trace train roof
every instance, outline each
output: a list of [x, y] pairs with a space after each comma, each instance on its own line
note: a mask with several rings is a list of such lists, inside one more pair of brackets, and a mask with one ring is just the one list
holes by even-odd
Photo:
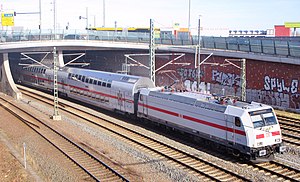
[[65, 71], [69, 73], [77, 74], [82, 75], [84, 75], [88, 77], [101, 79], [105, 79], [115, 81], [127, 82], [131, 83], [135, 83], [138, 79], [143, 78], [139, 76], [129, 75], [119, 74], [117, 73], [107, 72], [95, 70], [85, 69], [79, 68], [75, 68], [67, 67]]
[[83, 75], [92, 79], [110, 82], [112, 83], [111, 87], [114, 89], [126, 91], [130, 92], [135, 93], [141, 88], [152, 88], [155, 86], [154, 84], [149, 78], [145, 77], [130, 75], [121, 74], [109, 72], [104, 72], [102, 71], [85, 69], [68, 67], [63, 70], [65, 72], [74, 74]]
[[232, 106], [233, 107], [238, 108], [249, 111], [253, 111], [262, 108], [260, 109], [270, 108], [270, 106], [259, 103], [253, 102], [250, 103], [238, 101], [232, 97], [220, 97], [209, 94], [200, 93], [194, 92], [178, 92], [166, 90], [157, 87], [157, 88], [150, 89], [148, 93], [145, 93], [150, 96], [157, 97], [163, 99], [170, 100], [182, 103], [189, 105], [193, 105], [211, 110], [214, 110], [220, 112], [225, 112], [228, 106]]

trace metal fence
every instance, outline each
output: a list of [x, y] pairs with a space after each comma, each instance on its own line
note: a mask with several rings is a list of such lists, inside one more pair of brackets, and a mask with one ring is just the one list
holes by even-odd
[[[246, 38], [224, 37], [207, 37], [203, 36], [201, 39], [201, 47], [205, 48], [227, 50], [249, 52], [267, 54], [288, 57], [300, 57], [300, 37], [285, 37], [281, 38], [275, 37], [268, 37], [260, 38], [256, 37]], [[52, 30], [31, 30], [15, 32], [17, 31], [2, 31], [0, 33], [0, 42], [34, 41], [49, 40], [85, 40], [116, 41], [125, 42], [148, 43], [150, 37], [149, 33], [128, 32], [106, 31], [80, 30], [56, 30], [56, 33]], [[197, 45], [198, 41], [198, 37], [196, 36], [189, 39], [177, 38], [173, 36], [168, 36], [170, 37], [156, 35], [155, 42], [156, 44], [175, 45]]]

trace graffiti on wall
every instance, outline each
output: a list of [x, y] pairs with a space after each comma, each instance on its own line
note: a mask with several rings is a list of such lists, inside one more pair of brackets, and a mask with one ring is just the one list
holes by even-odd
[[231, 73], [226, 73], [216, 70], [212, 70], [212, 80], [217, 82], [221, 84], [221, 85], [228, 86], [235, 86], [233, 85], [239, 86], [240, 84], [240, 75], [238, 75]]
[[285, 79], [275, 78], [275, 77], [273, 78], [269, 76], [265, 76], [264, 81], [264, 89], [267, 91], [276, 91], [280, 93], [281, 93], [285, 92], [294, 94], [297, 93], [298, 89], [298, 80], [294, 79], [289, 83], [290, 82], [285, 81]]
[[[263, 87], [261, 90], [257, 89], [247, 89], [247, 101], [254, 101], [271, 105], [279, 107], [286, 108], [300, 109], [300, 94], [298, 91], [299, 84], [299, 80], [295, 79], [290, 80], [268, 76], [265, 76], [261, 82], [263, 82]], [[212, 70], [211, 78], [214, 83], [207, 83], [201, 82], [200, 87], [201, 92], [212, 93], [217, 93], [222, 92], [220, 90], [225, 88], [225, 94], [233, 94], [238, 96], [240, 93], [239, 87], [240, 83], [240, 75], [229, 73], [224, 72], [216, 70]], [[197, 69], [191, 69], [182, 68], [178, 69], [179, 76], [180, 75], [186, 89], [190, 91], [196, 91], [197, 89], [196, 77], [197, 73]], [[200, 74], [203, 76], [203, 73]]]
[[[184, 85], [185, 89], [189, 91], [197, 91], [197, 77], [198, 71], [197, 69], [187, 68], [181, 68], [177, 69], [178, 74], [180, 75]], [[209, 93], [210, 88], [210, 84], [203, 82], [201, 82], [199, 86], [200, 90], [200, 92]], [[201, 77], [205, 76], [203, 72], [200, 72]]]
[[290, 98], [291, 102], [290, 103], [290, 108], [299, 109], [300, 109], [300, 94], [292, 94]]
[[[177, 69], [178, 74], [180, 75], [183, 80], [196, 80], [198, 74], [198, 70], [197, 69], [187, 68], [181, 68]], [[203, 74], [205, 73], [201, 72], [200, 71], [201, 77], [205, 75]]]

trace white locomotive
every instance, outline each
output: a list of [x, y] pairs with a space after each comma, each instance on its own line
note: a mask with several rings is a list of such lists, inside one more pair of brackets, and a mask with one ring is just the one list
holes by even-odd
[[[277, 119], [273, 110], [270, 106], [254, 102], [250, 103], [240, 102], [230, 98], [217, 98], [211, 95], [206, 95], [198, 93], [166, 91], [160, 87], [155, 87], [152, 81], [148, 78], [136, 76], [104, 72], [75, 68], [65, 67], [58, 70], [58, 76], [59, 92], [71, 98], [75, 99], [107, 109], [129, 114], [139, 118], [144, 118], [193, 135], [201, 138], [220, 147], [224, 147], [229, 151], [236, 155], [240, 155], [249, 160], [268, 159], [275, 153], [285, 151], [285, 146], [282, 145], [282, 137], [280, 127]], [[53, 70], [36, 67], [25, 67], [21, 69], [18, 80], [22, 83], [42, 89], [53, 90]]]

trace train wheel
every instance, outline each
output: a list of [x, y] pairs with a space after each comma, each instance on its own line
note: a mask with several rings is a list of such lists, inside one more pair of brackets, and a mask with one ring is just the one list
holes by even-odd
[[239, 151], [235, 149], [232, 151], [232, 154], [236, 157], [240, 157], [241, 155], [240, 151]]

